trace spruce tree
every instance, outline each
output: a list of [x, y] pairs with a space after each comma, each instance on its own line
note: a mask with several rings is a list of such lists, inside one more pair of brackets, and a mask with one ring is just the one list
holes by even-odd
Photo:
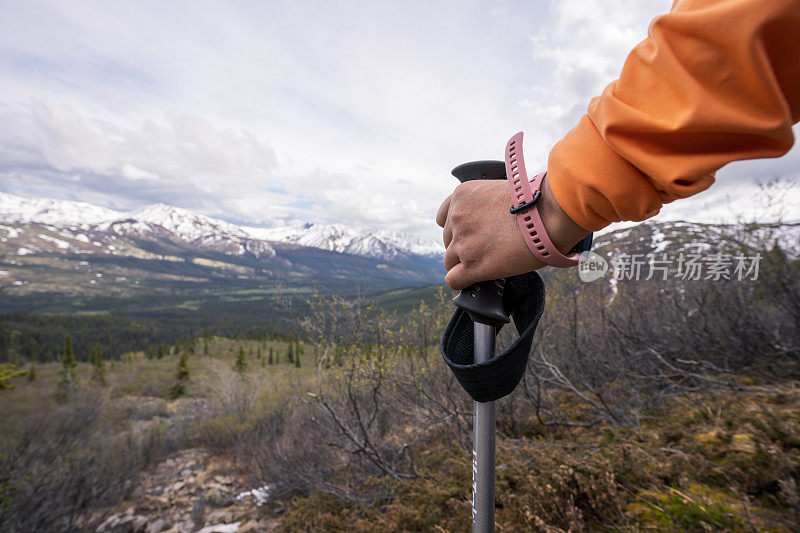
[[97, 343], [90, 351], [89, 360], [92, 366], [92, 381], [102, 386], [107, 384], [105, 376], [105, 365], [102, 354], [102, 347]]
[[268, 364], [271, 365], [274, 363], [273, 354], [273, 347], [271, 346], [269, 347], [268, 360]]
[[234, 364], [234, 368], [238, 373], [243, 374], [247, 369], [247, 363], [244, 348], [240, 347], [237, 357]]
[[14, 363], [0, 363], [0, 390], [7, 390], [15, 388], [11, 381], [11, 380], [25, 374], [25, 371], [18, 369]]
[[293, 346], [290, 342], [287, 349], [287, 356], [286, 354], [287, 362], [291, 364], [294, 363], [294, 357]]
[[149, 360], [154, 360], [157, 356], [156, 348], [154, 345], [150, 345], [146, 354], [146, 358]]
[[35, 364], [33, 360], [30, 362], [30, 366], [28, 371], [26, 375], [28, 382], [32, 382], [36, 380], [36, 373]]
[[169, 399], [175, 399], [184, 395], [186, 391], [185, 389], [186, 383], [189, 379], [190, 374], [188, 364], [188, 356], [184, 351], [181, 355], [176, 369], [175, 380], [173, 384], [168, 391], [167, 395]]
[[62, 364], [61, 377], [57, 385], [56, 395], [56, 400], [60, 402], [66, 401], [75, 384], [75, 369], [76, 365], [71, 336], [67, 335], [65, 339], [65, 343], [64, 352], [62, 358]]
[[157, 353], [157, 357], [158, 359], [162, 359], [166, 353], [166, 348], [163, 344], [159, 344], [158, 347]]
[[301, 362], [299, 354], [298, 353], [295, 357], [295, 365], [293, 365], [297, 368], [300, 368], [301, 366]]

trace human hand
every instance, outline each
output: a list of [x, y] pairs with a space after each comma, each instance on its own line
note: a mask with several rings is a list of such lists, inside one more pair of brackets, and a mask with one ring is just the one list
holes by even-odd
[[[462, 289], [476, 282], [507, 277], [532, 271], [544, 266], [531, 252], [524, 240], [515, 215], [508, 212], [512, 201], [506, 180], [476, 180], [463, 183], [443, 202], [436, 216], [437, 224], [444, 228], [443, 234], [445, 247], [444, 265], [448, 272], [444, 281], [453, 289]], [[548, 234], [558, 250], [565, 254], [590, 233], [571, 221], [555, 200], [546, 177], [541, 187], [542, 195], [537, 206]]]

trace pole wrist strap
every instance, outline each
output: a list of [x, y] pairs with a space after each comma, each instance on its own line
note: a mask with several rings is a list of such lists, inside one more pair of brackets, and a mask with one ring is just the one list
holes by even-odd
[[[480, 402], [494, 401], [509, 394], [515, 389], [525, 372], [536, 328], [544, 309], [545, 301], [545, 287], [541, 277], [536, 271], [525, 274], [506, 278], [503, 293], [503, 305], [510, 313], [519, 336], [503, 353], [487, 361], [475, 364], [474, 355], [474, 336], [473, 321], [464, 309], [458, 308], [447, 325], [442, 340], [441, 349], [443, 358], [461, 385], [473, 400]], [[499, 334], [502, 324], [496, 330]]]

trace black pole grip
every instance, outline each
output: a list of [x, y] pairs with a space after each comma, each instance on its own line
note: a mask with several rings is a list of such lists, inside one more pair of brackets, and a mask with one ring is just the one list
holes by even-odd
[[[503, 305], [503, 291], [505, 284], [505, 279], [479, 282], [461, 291], [459, 295], [454, 298], [454, 304], [466, 311], [474, 322], [492, 325], [497, 327], [510, 322], [509, 314]], [[462, 182], [485, 179], [506, 179], [505, 165], [503, 161], [486, 160], [465, 163], [454, 168], [451, 174]]]

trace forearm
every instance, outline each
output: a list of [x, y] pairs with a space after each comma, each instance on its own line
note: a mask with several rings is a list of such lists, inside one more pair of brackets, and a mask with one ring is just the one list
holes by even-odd
[[782, 156], [793, 144], [792, 126], [800, 117], [800, 8], [800, 0], [692, 0], [676, 2], [672, 12], [653, 21], [648, 38], [631, 51], [619, 79], [608, 86], [600, 97], [593, 100], [585, 117], [551, 151], [547, 170], [555, 200], [578, 226], [595, 231], [617, 220], [642, 220], [657, 213], [662, 204], [700, 192], [713, 184], [715, 171], [733, 160]]

